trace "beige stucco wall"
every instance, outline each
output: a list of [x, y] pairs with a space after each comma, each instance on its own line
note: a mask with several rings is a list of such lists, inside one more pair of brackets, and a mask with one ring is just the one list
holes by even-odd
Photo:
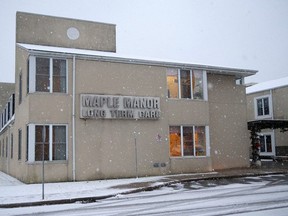
[[[208, 73], [208, 101], [180, 99], [167, 99], [166, 72], [166, 67], [106, 62], [91, 60], [76, 59], [76, 125], [75, 129], [76, 157], [76, 180], [84, 180], [141, 176], [210, 171], [214, 169], [220, 169], [238, 167], [244, 167], [249, 165], [249, 142], [246, 124], [246, 103], [244, 87], [235, 85], [234, 76], [213, 75]], [[34, 123], [68, 124], [68, 160], [63, 162], [45, 162], [46, 181], [66, 181], [72, 180], [72, 59], [68, 59], [68, 94], [33, 93], [24, 96], [21, 109], [17, 108], [15, 125], [14, 153], [17, 157], [17, 131], [19, 127], [23, 129], [22, 161], [15, 160], [11, 163], [10, 174], [26, 182], [40, 182], [42, 165], [38, 162], [30, 163], [25, 162], [26, 152], [26, 124]], [[157, 120], [96, 120], [86, 120], [80, 119], [80, 95], [85, 93], [136, 96], [152, 96], [160, 98], [161, 119]], [[210, 149], [211, 156], [204, 157], [174, 158], [169, 156], [169, 125], [205, 125], [210, 127]], [[23, 50], [18, 50], [21, 57], [17, 65], [26, 64], [28, 56]], [[136, 158], [135, 151], [137, 151], [137, 174], [136, 171]], [[26, 71], [22, 69], [23, 77], [26, 77]], [[160, 134], [161, 140], [157, 139]], [[23, 83], [27, 83], [24, 78]], [[154, 166], [159, 163], [159, 167]]]
[[[246, 103], [244, 87], [236, 85], [234, 76], [228, 76], [208, 74], [208, 101], [180, 99], [167, 99], [166, 72], [166, 67], [106, 62], [102, 62], [98, 60], [76, 59], [75, 65], [76, 77], [76, 123], [75, 127], [76, 159], [76, 180], [83, 180], [142, 176], [210, 171], [214, 169], [220, 169], [238, 167], [244, 167], [249, 165], [249, 142], [246, 124]], [[72, 180], [72, 65], [72, 59], [68, 59], [68, 93], [34, 93], [26, 94], [27, 61], [28, 57], [27, 52], [17, 48], [17, 63], [16, 67], [23, 76], [23, 100], [20, 106], [16, 106], [16, 119], [14, 125], [14, 159], [10, 164], [10, 174], [26, 182], [40, 182], [42, 165], [38, 162], [26, 163], [26, 124], [68, 124], [68, 160], [59, 162], [45, 162], [46, 181], [66, 181]], [[86, 120], [80, 119], [80, 95], [85, 93], [133, 96], [151, 96], [160, 98], [161, 117], [157, 120], [96, 120]], [[211, 156], [203, 157], [177, 158], [169, 156], [169, 125], [204, 125], [209, 126], [210, 132], [210, 149]], [[22, 159], [17, 161], [18, 141], [17, 133], [20, 127], [22, 131]], [[136, 158], [135, 151], [137, 151], [137, 169], [136, 166]], [[16, 87], [18, 81], [16, 72]], [[155, 168], [155, 164], [161, 165]]]
[[245, 167], [249, 166], [249, 135], [247, 130], [246, 113], [246, 103], [245, 90], [244, 86], [236, 85], [233, 76], [208, 75], [209, 99], [209, 117], [211, 148], [211, 156], [213, 169], [222, 169], [236, 167]]
[[[16, 25], [16, 43], [24, 43], [42, 45], [64, 47], [84, 49], [104, 51], [116, 52], [116, 29], [115, 25], [79, 20], [55, 17], [50, 16], [33, 14], [21, 12], [17, 12]], [[67, 35], [67, 30], [71, 27], [78, 29], [79, 33], [79, 38], [75, 40], [71, 40]]]

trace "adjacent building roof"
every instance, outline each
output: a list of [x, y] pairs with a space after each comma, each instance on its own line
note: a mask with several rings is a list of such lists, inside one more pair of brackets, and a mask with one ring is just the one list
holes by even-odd
[[237, 78], [241, 78], [254, 75], [259, 71], [254, 70], [244, 69], [230, 68], [226, 67], [212, 66], [195, 64], [184, 62], [174, 61], [146, 58], [138, 58], [121, 55], [117, 53], [96, 51], [90, 50], [86, 50], [70, 48], [57, 47], [37, 45], [31, 44], [24, 44], [18, 43], [17, 46], [27, 50], [31, 53], [39, 54], [48, 55], [52, 53], [54, 54], [68, 56], [86, 59], [88, 58], [100, 60], [102, 61], [123, 63], [132, 64], [148, 65], [155, 66], [160, 66], [176, 68], [189, 68], [205, 70], [209, 73], [213, 73], [227, 75], [233, 75]]
[[246, 88], [246, 94], [250, 94], [267, 90], [270, 90], [282, 87], [288, 86], [288, 77], [284, 77], [284, 78], [277, 79], [264, 82], [253, 85]]

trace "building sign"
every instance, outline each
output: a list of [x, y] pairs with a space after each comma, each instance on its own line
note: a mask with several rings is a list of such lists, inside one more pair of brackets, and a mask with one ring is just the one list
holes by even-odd
[[129, 96], [107, 95], [81, 94], [80, 97], [80, 118], [87, 119], [153, 119], [160, 119], [160, 97], [147, 97]]

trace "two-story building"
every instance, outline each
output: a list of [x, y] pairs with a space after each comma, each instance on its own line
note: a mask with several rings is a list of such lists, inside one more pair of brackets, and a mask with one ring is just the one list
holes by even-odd
[[[266, 129], [262, 130], [259, 134], [260, 138], [260, 156], [265, 157], [272, 157], [272, 158], [284, 156], [288, 156], [288, 132], [284, 133], [279, 129], [269, 129], [275, 121], [279, 126], [283, 121], [287, 125], [286, 121], [288, 121], [288, 76], [283, 78], [260, 83], [247, 87], [246, 93], [247, 93], [247, 116], [248, 121], [253, 121], [258, 122], [259, 125], [266, 124]], [[270, 120], [266, 122], [262, 120]]]
[[249, 150], [250, 144], [247, 131], [245, 87], [236, 83], [236, 81], [255, 74], [254, 70], [239, 69], [179, 62], [162, 61], [150, 59], [138, 59], [116, 54], [116, 25], [18, 12], [16, 30], [15, 112], [13, 120], [9, 122], [9, 127], [1, 128], [0, 141], [7, 138], [8, 146], [8, 154], [0, 157], [1, 170], [25, 182], [41, 182], [43, 163], [45, 168], [45, 182], [103, 179], [211, 171], [215, 169], [220, 169], [249, 166]]

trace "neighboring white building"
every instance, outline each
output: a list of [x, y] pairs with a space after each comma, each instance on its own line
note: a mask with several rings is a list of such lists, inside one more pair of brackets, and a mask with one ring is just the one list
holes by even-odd
[[[246, 88], [247, 100], [247, 110], [248, 121], [257, 120], [288, 120], [288, 76], [283, 78], [269, 81], [257, 84], [251, 86]], [[266, 129], [260, 132], [260, 137], [261, 151], [260, 155], [263, 156], [275, 157], [276, 156], [288, 156], [288, 133], [284, 133], [279, 130]]]

